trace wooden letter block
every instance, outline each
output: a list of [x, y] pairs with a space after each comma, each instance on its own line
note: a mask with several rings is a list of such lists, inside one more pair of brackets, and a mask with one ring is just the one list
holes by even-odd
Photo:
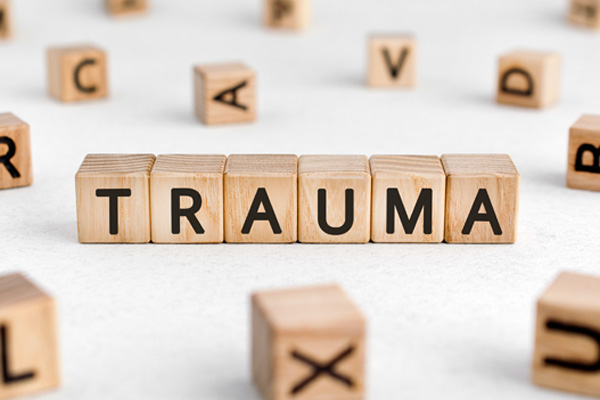
[[13, 274], [0, 277], [0, 348], [2, 359], [0, 383], [0, 399], [4, 399], [26, 395], [53, 388], [58, 386], [60, 382], [59, 360], [55, 305], [53, 299], [20, 274]]
[[319, 155], [300, 156], [299, 163], [299, 241], [306, 243], [365, 243], [370, 240], [371, 196], [371, 177], [368, 159], [364, 156], [342, 155], [333, 156]]
[[331, 285], [255, 293], [252, 298], [252, 368], [255, 383], [266, 400], [362, 400], [364, 396], [365, 337], [366, 323], [362, 313], [339, 286]]
[[518, 209], [520, 185], [520, 176], [512, 161], [508, 155], [479, 154], [475, 155], [466, 155], [455, 154], [442, 156], [442, 162], [447, 175], [445, 233], [445, 240], [449, 243], [515, 243], [517, 236]]
[[32, 184], [33, 180], [33, 173], [31, 156], [30, 137], [30, 130], [29, 125], [10, 113], [0, 114], [0, 189], [28, 186]]
[[147, 154], [132, 155], [110, 154], [89, 154], [84, 160], [76, 176], [77, 208], [79, 242], [84, 243], [148, 243], [150, 239], [150, 210], [149, 177], [156, 156]]
[[304, 28], [309, 24], [310, 16], [310, 0], [265, 0], [265, 24], [270, 27], [279, 28], [300, 29]]
[[571, 0], [571, 3], [569, 17], [570, 22], [583, 27], [595, 29], [600, 29], [600, 18], [599, 14], [600, 6], [600, 0]]
[[102, 50], [91, 46], [77, 46], [75, 47], [54, 48], [48, 50], [48, 74], [49, 92], [54, 98], [67, 102], [105, 98], [108, 94], [107, 61], [106, 53]]
[[225, 208], [225, 240], [229, 243], [291, 243], [297, 241], [297, 157], [293, 155], [231, 155], [227, 161], [224, 178], [225, 194], [224, 200]]
[[369, 43], [369, 61], [368, 84], [374, 87], [412, 87], [416, 85], [417, 81], [417, 47], [416, 40], [410, 36], [402, 35], [377, 35], [371, 37]]
[[532, 377], [534, 382], [541, 386], [593, 396], [600, 397], [600, 278], [570, 273], [562, 273], [551, 285], [538, 301], [537, 308], [536, 335]]
[[134, 14], [146, 11], [148, 7], [147, 4], [147, 0], [106, 0], [107, 8], [110, 14], [115, 15], [125, 15]]
[[442, 242], [444, 238], [444, 220], [446, 176], [438, 156], [425, 156], [377, 155], [371, 157], [370, 162], [372, 178], [372, 215], [371, 238], [373, 242]]
[[569, 149], [567, 179], [567, 186], [571, 188], [600, 191], [600, 116], [592, 115], [583, 115], [570, 129]]
[[558, 101], [560, 93], [561, 67], [561, 58], [559, 54], [530, 51], [517, 51], [500, 57], [498, 78], [497, 103], [526, 107], [541, 108], [554, 104]]
[[5, 39], [10, 37], [12, 33], [12, 17], [11, 13], [10, 0], [0, 0], [0, 39]]
[[256, 94], [255, 73], [249, 68], [241, 64], [224, 64], [222, 65], [196, 66], [195, 71], [196, 111], [199, 119], [206, 124], [218, 124], [255, 121], [256, 117]]
[[152, 241], [156, 243], [223, 243], [223, 176], [226, 158], [224, 155], [158, 155], [150, 176], [151, 202]]

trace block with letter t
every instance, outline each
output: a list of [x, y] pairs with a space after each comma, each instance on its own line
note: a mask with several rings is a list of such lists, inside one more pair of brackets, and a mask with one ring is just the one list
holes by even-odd
[[571, 188], [600, 191], [600, 116], [596, 115], [584, 115], [570, 128], [569, 146], [567, 180], [567, 186]]

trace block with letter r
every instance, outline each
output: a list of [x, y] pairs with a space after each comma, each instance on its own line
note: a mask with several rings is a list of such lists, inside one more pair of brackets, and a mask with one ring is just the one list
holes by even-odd
[[567, 180], [567, 186], [571, 188], [589, 190], [600, 191], [600, 116], [594, 115], [584, 115], [570, 128]]

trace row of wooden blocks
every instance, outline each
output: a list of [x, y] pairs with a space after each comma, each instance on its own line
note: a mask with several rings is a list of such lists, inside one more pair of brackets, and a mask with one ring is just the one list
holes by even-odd
[[305, 243], [425, 242], [474, 243], [513, 243], [516, 239], [520, 176], [509, 156], [501, 155], [397, 156], [376, 155], [370, 158], [358, 155], [309, 155], [298, 158], [294, 155], [182, 155], [127, 155], [91, 154], [85, 158], [76, 176], [77, 206], [79, 240], [83, 243], [201, 243], [288, 243], [299, 241]]
[[[366, 317], [338, 285], [320, 286], [258, 292], [252, 296], [252, 373], [255, 384], [266, 400], [320, 400], [324, 399], [361, 400], [365, 398], [366, 331]], [[600, 283], [600, 278], [570, 273], [560, 275], [538, 301], [535, 346], [533, 361], [533, 381], [542, 386], [600, 397]], [[2, 375], [0, 381], [0, 399], [29, 394], [56, 387], [60, 384], [58, 340], [55, 303], [50, 296], [19, 273], [0, 277], [0, 350]]]

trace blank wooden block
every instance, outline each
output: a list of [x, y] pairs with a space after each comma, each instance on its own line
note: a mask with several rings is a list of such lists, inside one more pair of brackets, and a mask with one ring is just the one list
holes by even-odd
[[93, 46], [83, 45], [69, 47], [53, 48], [48, 50], [48, 77], [49, 93], [55, 98], [65, 102], [88, 100], [108, 97], [107, 58], [105, 51]]
[[298, 186], [299, 210], [298, 236], [300, 242], [309, 243], [365, 243], [370, 240], [371, 196], [371, 177], [367, 156], [341, 155], [309, 155], [299, 157], [299, 182]]
[[10, 0], [0, 0], [0, 39], [4, 39], [9, 38], [12, 34], [12, 17]]
[[442, 242], [444, 238], [444, 220], [446, 176], [439, 157], [432, 156], [375, 155], [371, 157], [370, 164], [372, 179], [372, 199], [371, 240], [375, 242]]
[[569, 19], [571, 23], [588, 28], [596, 29], [600, 29], [600, 17], [599, 13], [600, 7], [600, 0], [571, 0], [569, 14]]
[[243, 122], [250, 122], [256, 119], [256, 81], [254, 71], [242, 64], [235, 64], [208, 65], [195, 67], [196, 112], [199, 119], [206, 124], [219, 124]]
[[571, 188], [600, 191], [600, 116], [594, 115], [583, 115], [570, 129], [569, 149], [567, 175], [567, 186]]
[[534, 382], [541, 386], [600, 397], [600, 278], [572, 273], [562, 273], [551, 285], [538, 301], [537, 308], [536, 335], [532, 377]]
[[77, 208], [79, 242], [84, 243], [148, 243], [151, 237], [150, 222], [150, 209], [149, 176], [156, 156], [148, 154], [129, 155], [123, 154], [89, 154], [84, 160], [76, 176]]
[[310, 19], [311, 9], [310, 0], [265, 0], [265, 12], [264, 19], [267, 26], [275, 28], [301, 29], [306, 27], [309, 23]]
[[291, 243], [297, 241], [297, 157], [293, 155], [231, 155], [227, 161], [224, 179], [225, 195], [224, 199], [225, 209], [225, 240], [229, 243]]
[[554, 53], [531, 51], [516, 51], [500, 57], [497, 93], [497, 103], [526, 107], [543, 108], [553, 104], [559, 100], [561, 75], [561, 58], [559, 54]]
[[294, 399], [311, 400], [360, 400], [364, 398], [365, 374], [365, 347], [366, 323], [362, 313], [338, 285], [331, 285], [255, 293], [252, 298], [252, 369], [255, 383], [266, 400], [290, 400]]
[[405, 35], [376, 35], [370, 37], [369, 44], [369, 54], [368, 85], [375, 87], [412, 87], [416, 85], [417, 81], [417, 45], [416, 41], [413, 37]]
[[152, 241], [156, 243], [219, 243], [223, 241], [223, 176], [226, 158], [224, 155], [158, 155], [150, 176], [151, 202]]
[[446, 199], [445, 240], [449, 243], [515, 243], [517, 236], [518, 212], [520, 184], [520, 176], [510, 157], [502, 154], [453, 154], [442, 156], [442, 162], [447, 176]]
[[110, 14], [115, 15], [124, 15], [135, 14], [140, 13], [146, 11], [148, 7], [147, 0], [106, 0], [107, 9]]
[[0, 276], [0, 350], [2, 358], [2, 374], [0, 378], [0, 399], [4, 399], [27, 395], [57, 387], [60, 382], [60, 376], [55, 304], [52, 298], [20, 274], [12, 274]]
[[30, 140], [30, 129], [29, 125], [10, 113], [0, 114], [0, 189], [13, 188], [32, 185], [33, 180], [33, 175]]

